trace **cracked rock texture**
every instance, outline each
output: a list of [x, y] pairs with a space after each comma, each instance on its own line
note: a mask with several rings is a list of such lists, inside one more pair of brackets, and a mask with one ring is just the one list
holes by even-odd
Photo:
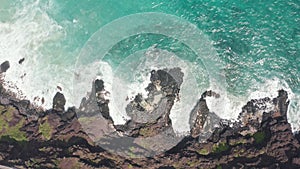
[[[194, 109], [194, 114], [191, 120], [192, 125], [191, 134], [184, 137], [179, 143], [169, 150], [151, 157], [139, 158], [121, 156], [107, 151], [101, 147], [96, 145], [82, 127], [78, 120], [78, 115], [75, 108], [64, 109], [65, 98], [59, 92], [54, 98], [53, 110], [42, 110], [31, 105], [29, 101], [17, 99], [3, 88], [0, 82], [0, 165], [18, 168], [63, 168], [67, 169], [80, 168], [158, 168], [252, 168], [300, 168], [300, 153], [299, 134], [293, 134], [290, 125], [287, 120], [286, 114], [289, 102], [287, 92], [283, 90], [278, 91], [278, 98], [265, 98], [249, 101], [242, 109], [238, 121], [230, 122], [220, 119], [220, 126], [213, 129], [212, 134], [203, 142], [199, 142], [204, 122], [210, 113], [206, 105], [205, 97], [201, 97]], [[98, 97], [97, 103], [98, 111], [105, 111], [103, 121], [110, 124], [114, 122], [110, 118], [106, 105], [108, 101], [103, 97]], [[179, 86], [171, 78], [173, 88], [168, 88], [166, 83], [162, 83], [163, 91], [167, 93], [171, 89], [170, 97], [174, 98]], [[103, 96], [104, 86], [102, 81], [97, 81], [95, 89], [98, 96]], [[159, 79], [158, 73], [153, 72], [153, 82]], [[217, 94], [210, 91], [205, 95], [217, 97]], [[157, 83], [150, 85], [149, 90], [154, 88]], [[152, 127], [147, 134], [151, 135]], [[162, 76], [169, 76], [163, 72]], [[134, 130], [132, 125], [130, 131]]]

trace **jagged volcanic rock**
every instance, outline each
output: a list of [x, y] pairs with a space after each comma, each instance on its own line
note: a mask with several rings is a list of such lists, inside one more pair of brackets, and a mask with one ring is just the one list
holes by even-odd
[[[300, 167], [300, 145], [297, 139], [299, 135], [293, 135], [290, 125], [287, 120], [286, 115], [288, 104], [288, 94], [284, 91], [280, 89], [278, 97], [252, 100], [245, 105], [241, 113], [238, 121], [231, 124], [220, 119], [221, 123], [214, 131], [210, 138], [205, 142], [199, 142], [198, 134], [202, 132], [201, 127], [204, 119], [197, 112], [200, 110], [209, 114], [208, 116], [212, 115], [207, 108], [205, 99], [201, 99], [201, 106], [195, 106], [195, 115], [192, 121], [196, 121], [194, 128], [193, 136], [187, 136], [174, 147], [167, 151], [151, 157], [143, 158], [126, 157], [111, 153], [96, 145], [82, 127], [78, 120], [78, 114], [75, 109], [70, 108], [65, 111], [63, 108], [64, 99], [60, 94], [54, 99], [56, 107], [59, 111], [53, 109], [45, 111], [32, 106], [29, 101], [17, 99], [8, 93], [3, 88], [0, 92], [0, 164], [17, 168], [112, 168], [284, 168], [295, 169]], [[96, 93], [104, 91], [104, 83], [97, 81], [97, 84], [93, 84]], [[216, 95], [208, 91], [206, 96], [211, 95]], [[100, 109], [95, 96], [96, 106]], [[85, 103], [91, 103], [88, 98]], [[96, 126], [103, 125], [98, 122]], [[124, 126], [130, 126], [130, 124]]]
[[151, 82], [146, 89], [149, 92], [147, 97], [145, 99], [141, 94], [137, 94], [133, 101], [131, 101], [128, 105], [126, 109], [127, 114], [131, 117], [131, 120], [126, 123], [125, 126], [121, 125], [116, 126], [117, 130], [127, 133], [130, 137], [147, 137], [156, 135], [161, 132], [165, 130], [171, 129], [172, 125], [170, 117], [169, 117], [171, 109], [178, 94], [182, 83], [184, 74], [182, 73], [180, 68], [175, 68], [171, 69], [157, 70], [152, 70], [151, 73], [150, 80]]
[[64, 111], [64, 105], [65, 107], [66, 100], [63, 94], [59, 92], [57, 92], [53, 99], [53, 109], [57, 111]]

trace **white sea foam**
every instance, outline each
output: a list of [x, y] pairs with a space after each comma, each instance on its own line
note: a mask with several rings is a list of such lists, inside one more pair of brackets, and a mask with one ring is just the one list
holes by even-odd
[[[28, 99], [32, 101], [37, 105], [42, 105], [41, 99], [43, 97], [45, 98], [45, 102], [43, 106], [47, 108], [51, 107], [52, 102], [52, 98], [57, 90], [56, 87], [60, 82], [66, 94], [72, 92], [66, 87], [72, 84], [62, 78], [69, 77], [71, 72], [63, 66], [49, 63], [50, 56], [45, 56], [41, 51], [44, 44], [51, 41], [56, 41], [64, 36], [64, 32], [63, 28], [50, 18], [44, 10], [39, 7], [39, 1], [35, 1], [30, 3], [23, 2], [21, 6], [16, 9], [16, 12], [10, 21], [4, 23], [0, 22], [0, 63], [7, 60], [10, 61], [11, 68], [6, 72], [5, 77], [6, 82], [5, 85], [8, 89], [18, 94], [18, 97]], [[18, 64], [18, 61], [22, 58], [26, 58], [22, 65]], [[33, 99], [39, 97], [40, 99]]]
[[[0, 64], [6, 60], [10, 61], [11, 67], [5, 75], [5, 87], [18, 94], [18, 97], [28, 99], [32, 101], [37, 105], [41, 105], [46, 108], [52, 107], [52, 99], [55, 93], [58, 91], [57, 86], [59, 86], [63, 89], [63, 93], [67, 99], [67, 106], [79, 105], [82, 97], [85, 97], [91, 88], [91, 82], [97, 78], [104, 78], [106, 88], [109, 92], [113, 90], [113, 82], [117, 89], [122, 87], [123, 82], [112, 80], [112, 69], [105, 63], [95, 61], [93, 64], [75, 68], [75, 72], [80, 69], [81, 74], [84, 74], [82, 83], [76, 84], [81, 87], [76, 87], [77, 90], [73, 93], [73, 83], [74, 68], [63, 59], [58, 58], [59, 62], [55, 63], [50, 60], [56, 57], [54, 53], [63, 53], [63, 51], [56, 51], [49, 55], [43, 48], [46, 43], [57, 41], [65, 37], [65, 29], [48, 16], [48, 15], [39, 5], [39, 0], [24, 4], [16, 12], [9, 22], [0, 22]], [[288, 91], [291, 102], [288, 112], [288, 120], [292, 125], [292, 130], [300, 129], [300, 97], [294, 94], [287, 83], [277, 78], [266, 80], [265, 85], [257, 85], [257, 88], [251, 88], [249, 91], [249, 97], [238, 97], [231, 95], [216, 85], [218, 83], [212, 83], [210, 88], [220, 94], [221, 98], [207, 98], [208, 107], [214, 112], [222, 118], [231, 119], [236, 119], [241, 110], [242, 106], [250, 99], [268, 97], [277, 97], [277, 90], [282, 88]], [[177, 131], [183, 132], [188, 130], [187, 115], [176, 110], [182, 109], [186, 110], [187, 114], [192, 105], [199, 96], [185, 88], [181, 90], [182, 96], [181, 102], [176, 103], [172, 111], [171, 116], [174, 126], [178, 126]], [[132, 96], [140, 92], [146, 94], [144, 89], [149, 79], [149, 74], [142, 74], [138, 78], [135, 83], [128, 83], [129, 89], [126, 94]], [[111, 112], [118, 112], [116, 103], [120, 100], [114, 100], [119, 92], [117, 90], [110, 104]], [[124, 115], [111, 113], [116, 122], [123, 123]], [[22, 58], [26, 58], [22, 65], [17, 63]], [[150, 70], [162, 67], [155, 67], [149, 63]], [[183, 85], [191, 86], [191, 84], [185, 81]], [[40, 102], [43, 96], [45, 99], [45, 103]], [[123, 101], [121, 108], [128, 102]], [[172, 65], [169, 61], [166, 65]], [[133, 91], [137, 88], [137, 92]], [[33, 99], [39, 97], [41, 99]], [[185, 105], [190, 107], [183, 107]]]
[[[110, 92], [110, 96], [107, 98], [111, 101], [109, 103], [110, 113], [111, 116], [114, 120], [115, 124], [123, 124], [127, 121], [123, 120], [129, 118], [124, 114], [120, 114], [119, 112], [119, 108], [116, 104], [118, 103], [125, 104], [120, 102], [119, 98], [121, 98], [120, 95], [122, 95], [121, 91], [118, 89], [125, 83], [121, 82], [121, 79], [118, 80], [113, 78], [113, 71], [111, 67], [107, 62], [100, 61], [96, 61], [87, 65], [78, 65], [75, 70], [75, 75], [73, 87], [74, 92], [71, 98], [73, 105], [77, 106], [78, 108], [81, 102], [81, 98], [85, 97], [89, 97], [89, 93], [91, 90], [93, 81], [97, 79], [100, 79], [104, 81], [104, 86], [106, 91]], [[113, 84], [118, 86], [114, 89], [113, 91]], [[114, 95], [118, 95], [118, 97], [114, 97]]]
[[105, 84], [105, 89], [109, 91], [111, 91], [112, 79], [113, 73], [112, 75], [112, 70], [109, 64], [105, 62], [100, 61], [96, 61], [92, 63], [87, 65], [78, 65], [75, 69], [75, 75], [73, 85], [73, 97], [69, 98], [74, 106], [79, 107], [81, 102], [81, 98], [85, 97], [89, 97], [89, 93], [91, 92], [93, 81], [97, 80], [95, 79], [100, 79], [104, 80]]
[[[185, 133], [189, 132], [190, 128], [188, 121], [189, 121], [189, 114], [192, 110], [195, 105], [197, 100], [200, 96], [199, 92], [197, 89], [197, 83], [191, 72], [189, 65], [174, 54], [165, 50], [151, 48], [147, 51], [139, 51], [134, 54], [127, 57], [119, 66], [114, 75], [115, 77], [113, 82], [112, 99], [113, 97], [112, 104], [116, 106], [111, 108], [118, 111], [117, 114], [121, 114], [126, 117], [125, 109], [129, 101], [125, 101], [128, 96], [129, 100], [139, 93], [142, 93], [144, 97], [147, 97], [147, 93], [145, 89], [150, 82], [150, 71], [153, 70], [163, 69], [180, 68], [184, 74], [183, 81], [180, 92], [180, 101], [176, 102], [172, 108], [171, 112], [170, 117], [172, 121], [174, 129], [177, 133]], [[111, 112], [112, 115], [117, 112]]]
[[257, 99], [267, 97], [274, 98], [278, 96], [278, 90], [283, 89], [287, 91], [289, 96], [289, 98], [294, 98], [295, 96], [294, 94], [287, 83], [284, 81], [276, 77], [273, 77], [275, 78], [265, 80], [264, 84], [258, 84], [251, 87], [253, 89], [249, 90], [249, 95], [248, 100], [255, 99]]
[[221, 96], [219, 98], [211, 97], [206, 97], [207, 105], [210, 111], [215, 113], [221, 118], [231, 120], [236, 120], [238, 116], [242, 109], [242, 106], [246, 103], [246, 99], [232, 95], [229, 93], [223, 88], [219, 86], [218, 86], [216, 82], [211, 82], [211, 85], [209, 89], [215, 92]]
[[249, 90], [249, 96], [246, 100], [257, 99], [267, 97], [274, 98], [278, 96], [278, 90], [283, 89], [287, 91], [290, 102], [289, 108], [288, 111], [287, 116], [289, 123], [291, 123], [292, 130], [295, 131], [300, 130], [300, 118], [299, 120], [300, 114], [300, 100], [299, 95], [295, 94], [289, 86], [286, 81], [280, 79], [276, 77], [273, 77], [275, 78], [265, 80], [264, 84], [259, 85], [255, 85], [254, 84], [253, 89]]
[[[215, 113], [220, 117], [224, 119], [233, 120], [237, 120], [238, 115], [242, 111], [242, 107], [249, 101], [253, 99], [258, 99], [267, 97], [274, 98], [278, 96], [278, 90], [283, 89], [288, 92], [290, 103], [287, 115], [288, 120], [291, 124], [293, 132], [300, 129], [300, 119], [299, 121], [300, 113], [300, 98], [294, 93], [286, 82], [275, 77], [271, 79], [266, 79], [264, 83], [262, 84], [257, 83], [256, 85], [252, 85], [252, 87], [248, 90], [248, 94], [244, 96], [238, 96], [238, 97], [226, 92], [216, 85], [216, 83], [212, 83], [210, 89], [214, 91], [219, 94], [220, 94], [220, 98], [206, 97], [207, 103], [210, 110]], [[267, 105], [267, 109], [271, 110], [274, 107], [271, 105]]]
[[[190, 48], [199, 56], [197, 57], [189, 56], [187, 62], [195, 62], [188, 65], [179, 65], [175, 58], [176, 57], [166, 57], [165, 60], [160, 60], [159, 62], [151, 63], [148, 67], [144, 65], [148, 70], [175, 67], [191, 69], [195, 68], [195, 63], [201, 61], [205, 65], [209, 65], [206, 70], [204, 65], [200, 68], [205, 70], [190, 70], [193, 75], [198, 77], [196, 79], [191, 76], [186, 78], [182, 85], [181, 98], [180, 102], [176, 103], [172, 110], [170, 116], [174, 125], [175, 130], [179, 132], [184, 131], [189, 131], [189, 114], [195, 105], [200, 94], [194, 91], [198, 89], [202, 93], [208, 85], [207, 71], [213, 77], [220, 72], [220, 59], [218, 59], [217, 54], [209, 39], [194, 25], [176, 16], [160, 13], [150, 12], [130, 15], [120, 18], [110, 23], [103, 27], [92, 36], [81, 51], [78, 60], [77, 64], [85, 64], [93, 62], [97, 59], [103, 59], [107, 53], [111, 48], [122, 40], [128, 37], [144, 33], [148, 33], [160, 35], [164, 35], [171, 38], [176, 39]], [[132, 70], [134, 66], [129, 66], [135, 64], [136, 58], [133, 59], [129, 60], [128, 64], [122, 65], [128, 70], [116, 71], [119, 73], [114, 74], [115, 77], [113, 89], [112, 98], [116, 101], [115, 108], [121, 110], [119, 114], [123, 114], [127, 95], [133, 96], [137, 93], [132, 90], [133, 89], [142, 93], [146, 85], [142, 85], [140, 81], [129, 76], [130, 73], [135, 72], [142, 72], [140, 71]], [[107, 58], [105, 59], [111, 59], [112, 64], [116, 62], [113, 60], [120, 60], [123, 58]], [[142, 73], [143, 75], [139, 77], [143, 79], [148, 76], [148, 71], [147, 75]], [[190, 81], [191, 79], [196, 80], [192, 83], [185, 81]], [[177, 56], [181, 58], [177, 60], [182, 60], [184, 56]], [[179, 108], [183, 110], [175, 113]], [[184, 69], [183, 73], [188, 73]], [[115, 112], [111, 112], [112, 117]], [[135, 81], [129, 80], [134, 79]]]

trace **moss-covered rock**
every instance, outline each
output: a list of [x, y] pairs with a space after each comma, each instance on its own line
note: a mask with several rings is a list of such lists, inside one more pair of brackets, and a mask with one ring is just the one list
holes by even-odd
[[50, 124], [49, 123], [47, 118], [46, 118], [43, 123], [42, 122], [39, 126], [39, 131], [47, 141], [48, 140], [51, 138], [52, 134], [52, 129]]
[[15, 126], [11, 126], [6, 129], [6, 133], [3, 135], [6, 135], [18, 141], [26, 141], [28, 140], [26, 136], [26, 133], [20, 130], [21, 129], [23, 125], [25, 120], [23, 119], [19, 121]]
[[197, 151], [197, 153], [201, 155], [208, 155], [210, 152], [206, 149], [204, 148]]
[[[23, 127], [25, 120], [24, 118], [17, 119], [13, 119], [14, 113], [15, 112], [17, 111], [14, 107], [10, 106], [6, 107], [4, 106], [0, 106], [0, 138], [4, 136], [5, 136], [9, 137], [18, 141], [24, 141], [28, 140], [26, 137], [26, 133], [20, 130]], [[11, 121], [14, 120], [13, 124], [10, 124], [13, 122]]]
[[220, 143], [213, 145], [212, 150], [213, 153], [218, 153], [226, 151], [230, 148], [229, 147], [226, 142], [220, 142]]
[[255, 133], [254, 132], [253, 137], [255, 141], [255, 143], [259, 143], [258, 144], [263, 142], [265, 140], [266, 136], [265, 132], [261, 131], [259, 131]]

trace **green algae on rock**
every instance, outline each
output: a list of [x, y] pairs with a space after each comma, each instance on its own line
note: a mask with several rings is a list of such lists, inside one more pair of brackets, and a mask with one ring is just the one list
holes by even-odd
[[24, 141], [28, 140], [26, 137], [26, 133], [20, 130], [23, 126], [25, 121], [26, 120], [22, 118], [20, 119], [14, 119], [14, 114], [17, 110], [11, 106], [0, 106], [0, 113], [1, 111], [0, 118], [0, 138], [4, 136], [7, 136], [16, 140], [17, 141]]
[[51, 126], [48, 121], [48, 118], [46, 118], [39, 126], [39, 132], [42, 133], [43, 137], [47, 140], [50, 140], [52, 134], [52, 130]]
[[264, 141], [266, 137], [265, 132], [261, 131], [259, 131], [253, 134], [253, 138], [254, 138], [256, 143], [258, 143], [258, 144], [263, 142]]

